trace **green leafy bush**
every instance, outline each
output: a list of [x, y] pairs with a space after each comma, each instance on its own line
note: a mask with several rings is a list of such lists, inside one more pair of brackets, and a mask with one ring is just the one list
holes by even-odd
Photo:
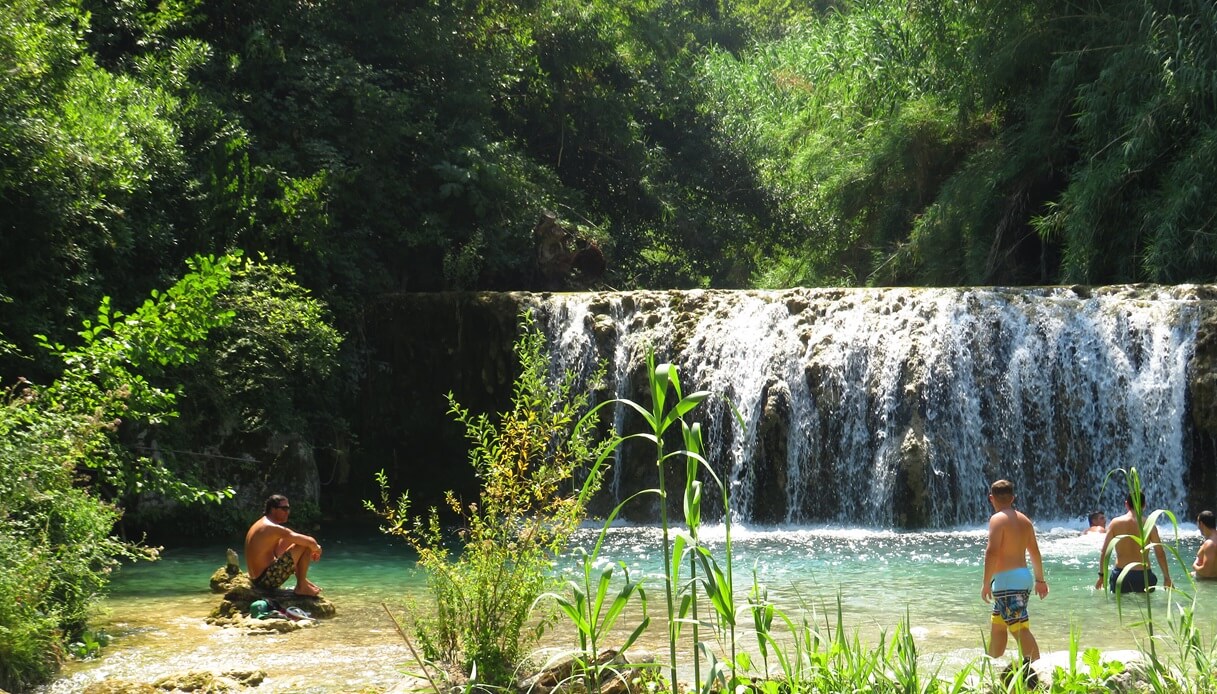
[[404, 537], [419, 554], [419, 565], [427, 574], [434, 604], [431, 613], [416, 615], [415, 630], [427, 659], [463, 665], [467, 673], [476, 672], [479, 682], [508, 685], [530, 639], [540, 632], [525, 632], [534, 603], [555, 581], [549, 572], [554, 557], [562, 550], [585, 516], [585, 502], [600, 484], [600, 466], [612, 441], [597, 441], [594, 410], [587, 415], [589, 394], [574, 392], [574, 373], [567, 373], [558, 385], [551, 384], [545, 339], [526, 312], [522, 318], [522, 335], [514, 346], [521, 370], [514, 383], [512, 407], [494, 420], [485, 414], [473, 415], [449, 394], [450, 413], [464, 426], [471, 446], [469, 458], [481, 483], [480, 500], [466, 505], [448, 493], [448, 507], [462, 522], [457, 538], [460, 551], [451, 550], [436, 508], [425, 519], [414, 516], [406, 493], [392, 502], [384, 472], [376, 476], [381, 489], [380, 505], [365, 501], [365, 505], [385, 518], [384, 532]]
[[26, 385], [6, 391], [0, 404], [0, 687], [17, 691], [47, 679], [57, 669], [67, 637], [83, 631], [92, 604], [104, 588], [118, 557], [149, 556], [148, 550], [116, 540], [109, 534], [120, 512], [80, 484], [79, 471], [89, 459], [107, 457], [107, 441], [113, 422], [89, 414], [71, 413], [49, 402], [44, 394]]
[[40, 340], [63, 365], [62, 376], [44, 388], [23, 379], [0, 393], [0, 688], [20, 690], [49, 678], [74, 639], [90, 648], [84, 636], [92, 605], [103, 593], [118, 559], [155, 558], [155, 550], [110, 535], [122, 511], [114, 502], [124, 494], [152, 491], [182, 502], [217, 501], [231, 495], [231, 489], [206, 489], [176, 475], [156, 461], [133, 453], [119, 442], [116, 433], [123, 421], [162, 422], [175, 416], [176, 391], [156, 383], [166, 370], [197, 360], [211, 331], [228, 323], [235, 314], [217, 303], [243, 262], [238, 254], [217, 258], [203, 257], [190, 261], [189, 272], [165, 292], [157, 292], [128, 315], [102, 302], [95, 318], [83, 321], [78, 347]]

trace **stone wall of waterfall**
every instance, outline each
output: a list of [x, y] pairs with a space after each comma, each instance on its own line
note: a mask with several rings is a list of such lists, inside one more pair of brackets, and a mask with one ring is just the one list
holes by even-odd
[[[1210, 457], [1213, 446], [1197, 446], [1188, 388], [1196, 377], [1198, 336], [1213, 306], [1212, 287], [1152, 287], [993, 289], [804, 289], [767, 292], [709, 291], [520, 295], [520, 302], [535, 308], [554, 346], [555, 368], [591, 374], [602, 359], [610, 364], [605, 395], [649, 404], [644, 367], [647, 350], [678, 365], [685, 390], [709, 390], [715, 395], [694, 414], [706, 431], [707, 457], [727, 489], [733, 516], [757, 524], [823, 523], [897, 527], [946, 527], [981, 523], [989, 514], [987, 483], [1002, 476], [1016, 482], [1020, 507], [1038, 518], [1077, 518], [1092, 510], [1122, 511], [1123, 479], [1106, 480], [1110, 471], [1135, 466], [1146, 480], [1150, 504], [1183, 515], [1195, 501], [1195, 486], [1213, 487], [1212, 460], [1196, 461], [1197, 450]], [[651, 449], [628, 443], [605, 485], [614, 499], [655, 485], [657, 472]], [[626, 433], [643, 428], [628, 408], [617, 406], [613, 423]], [[626, 510], [627, 516], [649, 520], [655, 501]], [[721, 508], [721, 498], [709, 497], [706, 506]]]

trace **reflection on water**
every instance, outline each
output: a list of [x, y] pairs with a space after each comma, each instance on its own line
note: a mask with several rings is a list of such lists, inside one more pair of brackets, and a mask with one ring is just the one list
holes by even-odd
[[[219, 598], [206, 591], [209, 575], [224, 562], [224, 548], [166, 550], [162, 562], [125, 567], [114, 581], [112, 594], [96, 624], [116, 638], [99, 660], [69, 665], [61, 679], [40, 691], [49, 694], [78, 692], [90, 682], [110, 676], [148, 682], [163, 674], [193, 670], [265, 669], [269, 676], [258, 692], [340, 692], [379, 691], [399, 680], [410, 656], [380, 605], [400, 606], [409, 596], [421, 596], [424, 582], [405, 549], [374, 533], [367, 537], [325, 540], [326, 555], [309, 573], [338, 607], [338, 615], [315, 628], [284, 635], [250, 635], [205, 624], [204, 619]], [[839, 599], [846, 629], [859, 632], [864, 642], [875, 643], [907, 616], [920, 652], [935, 663], [965, 663], [981, 655], [990, 607], [979, 599], [985, 530], [902, 533], [857, 529], [789, 529], [732, 531], [737, 604], [745, 605], [754, 578], [768, 589], [769, 600], [797, 620], [803, 615], [820, 630], [835, 623]], [[1040, 542], [1051, 592], [1046, 601], [1032, 600], [1031, 624], [1044, 652], [1067, 650], [1071, 627], [1080, 631], [1081, 647], [1134, 648], [1144, 632], [1124, 625], [1137, 621], [1138, 600], [1125, 600], [1123, 625], [1112, 598], [1094, 590], [1100, 537], [1079, 535], [1076, 522], [1065, 528], [1041, 524]], [[601, 552], [602, 566], [624, 562], [633, 577], [645, 576], [652, 620], [664, 609], [659, 531], [654, 528], [615, 528]], [[1214, 624], [1217, 584], [1200, 584], [1196, 624]], [[1180, 555], [1189, 565], [1200, 540], [1194, 526], [1181, 528]], [[657, 652], [666, 651], [666, 632], [656, 620], [642, 645]], [[570, 628], [560, 628], [547, 638], [547, 645], [568, 646], [574, 643]], [[622, 635], [636, 625], [641, 613], [637, 606], [618, 623]], [[704, 531], [703, 538], [721, 558], [722, 532]], [[1151, 596], [1157, 618], [1165, 613], [1166, 595]], [[574, 577], [574, 563], [566, 557], [558, 569], [567, 577]], [[1183, 566], [1172, 565], [1172, 575], [1186, 588]], [[596, 532], [588, 529], [578, 537], [590, 549]], [[751, 644], [751, 631], [737, 632], [745, 649]]]

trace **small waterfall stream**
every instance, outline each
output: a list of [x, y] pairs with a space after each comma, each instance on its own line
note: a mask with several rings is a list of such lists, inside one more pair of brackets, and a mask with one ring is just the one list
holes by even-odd
[[[648, 348], [679, 366], [684, 390], [709, 390], [717, 396], [699, 408], [713, 466], [728, 485], [733, 516], [759, 524], [824, 523], [890, 527], [948, 527], [981, 522], [988, 516], [987, 484], [1001, 476], [1015, 481], [1021, 508], [1041, 517], [1075, 518], [1095, 509], [1120, 511], [1124, 492], [1122, 477], [1103, 484], [1110, 470], [1135, 466], [1146, 480], [1151, 506], [1181, 513], [1185, 500], [1188, 371], [1201, 313], [1186, 289], [1116, 287], [1092, 290], [1064, 288], [1002, 289], [804, 289], [767, 292], [707, 291], [537, 295], [531, 300], [554, 346], [557, 367], [590, 374], [599, 360], [608, 360], [612, 396], [650, 403], [642, 370]], [[654, 461], [627, 453], [618, 460], [608, 487], [617, 498], [654, 483]], [[743, 415], [744, 427], [737, 424], [728, 401]], [[626, 415], [620, 406], [614, 416], [619, 427]]]

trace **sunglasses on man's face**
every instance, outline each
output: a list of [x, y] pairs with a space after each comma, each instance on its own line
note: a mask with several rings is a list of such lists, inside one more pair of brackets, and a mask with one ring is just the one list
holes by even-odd
[[282, 505], [274, 507], [276, 508], [284, 510], [289, 510], [289, 512], [291, 508], [290, 505]]

